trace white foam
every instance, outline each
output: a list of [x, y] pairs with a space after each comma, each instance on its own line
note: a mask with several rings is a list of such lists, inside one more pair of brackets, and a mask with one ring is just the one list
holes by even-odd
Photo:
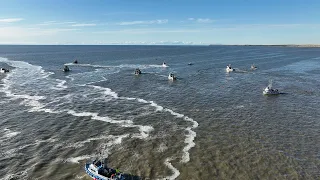
[[20, 179], [28, 179], [27, 177], [29, 170], [30, 172], [33, 167], [34, 169], [34, 165], [30, 166], [30, 167], [25, 169], [25, 170], [18, 172], [14, 174], [6, 174], [4, 178], [1, 180], [5, 180]]
[[168, 176], [163, 179], [164, 180], [173, 180], [177, 178], [180, 174], [179, 170], [178, 170], [169, 162], [173, 159], [167, 158], [164, 163], [173, 173], [171, 176]]
[[79, 164], [79, 161], [89, 159], [94, 157], [94, 155], [85, 155], [81, 156], [68, 158], [65, 160], [67, 162]]
[[172, 113], [172, 115], [177, 117], [178, 118], [182, 118], [185, 116], [183, 114], [177, 113], [171, 110], [172, 109], [167, 109], [166, 107], [165, 111], [170, 112], [171, 115]]
[[6, 128], [4, 129], [4, 133], [3, 137], [7, 138], [11, 138], [21, 133], [21, 132], [16, 131], [16, 132], [9, 130], [11, 129]]
[[145, 139], [146, 138], [149, 136], [149, 132], [153, 130], [153, 127], [151, 126], [135, 125], [131, 124], [133, 125], [122, 125], [122, 127], [137, 127], [139, 129], [140, 133], [141, 134], [133, 134], [132, 137], [135, 138]]
[[191, 148], [195, 146], [194, 140], [196, 136], [196, 133], [195, 132], [191, 130], [192, 129], [188, 127], [187, 129], [186, 127], [186, 131], [189, 133], [186, 135], [185, 134], [186, 138], [184, 142], [187, 144], [183, 149], [184, 154], [183, 152], [181, 163], [185, 163], [190, 161], [189, 151]]
[[35, 140], [35, 144], [38, 145], [42, 143], [52, 143], [57, 141], [57, 139], [51, 138], [50, 138], [46, 140]]
[[116, 68], [133, 68], [131, 69], [138, 68], [142, 69], [147, 68], [157, 68], [170, 67], [167, 65], [163, 66], [165, 65], [151, 64], [123, 64], [111, 66], [101, 65], [88, 64], [84, 64], [76, 63], [78, 64], [71, 63], [67, 63], [63, 65], [72, 66], [86, 67], [99, 68], [103, 68], [107, 69]]
[[28, 144], [20, 146], [16, 148], [11, 148], [11, 149], [6, 151], [0, 154], [3, 156], [7, 158], [12, 157], [18, 156], [16, 155], [19, 154], [23, 154], [21, 153], [17, 153], [18, 151], [26, 148], [30, 146], [34, 146], [36, 144], [34, 143], [30, 143], [32, 144]]
[[161, 106], [157, 104], [153, 101], [149, 101], [139, 98], [125, 98], [123, 99], [132, 100], [137, 100], [139, 102], [147, 104], [151, 104], [149, 105], [156, 108], [155, 112], [156, 111], [162, 111], [164, 108]]
[[116, 144], [120, 144], [122, 143], [122, 139], [130, 136], [128, 135], [130, 134], [126, 134], [122, 135], [116, 136], [111, 135], [105, 136], [101, 136], [87, 139], [83, 141], [81, 141], [71, 144], [65, 146], [64, 144], [63, 147], [68, 148], [70, 147], [77, 148], [83, 147], [86, 143], [88, 143], [92, 141], [96, 141], [106, 139], [110, 139], [113, 141], [110, 141], [106, 144], [109, 146], [115, 145]]
[[[137, 98], [136, 98], [138, 102], [144, 103], [148, 103], [150, 102], [143, 99]], [[131, 99], [126, 98], [129, 100]], [[135, 100], [135, 99], [134, 98], [134, 100]]]
[[96, 89], [103, 90], [105, 95], [110, 96], [116, 99], [119, 98], [117, 93], [113, 91], [109, 88], [105, 88], [100, 86], [89, 85], [87, 85]]
[[56, 79], [57, 82], [60, 82], [55, 86], [57, 87], [52, 87], [57, 90], [62, 90], [67, 88], [69, 87], [64, 84], [68, 81], [64, 80]]
[[91, 116], [91, 119], [96, 120], [102, 121], [114, 124], [118, 124], [122, 127], [138, 127], [140, 132], [140, 135], [133, 137], [146, 138], [149, 136], [149, 132], [153, 130], [153, 127], [149, 126], [138, 125], [134, 125], [132, 121], [130, 120], [114, 120], [109, 117], [98, 116], [98, 114], [97, 113], [87, 112], [82, 112], [78, 113], [73, 110], [70, 110], [66, 112], [74, 116], [83, 117], [87, 117]]
[[161, 106], [160, 106], [152, 101], [150, 101], [150, 105], [154, 107], [156, 107], [156, 111], [162, 111], [164, 108]]
[[[82, 145], [91, 141], [103, 139], [109, 139], [111, 140], [106, 143], [104, 143], [100, 145], [102, 147], [99, 147], [100, 153], [103, 157], [107, 157], [109, 154], [109, 148], [113, 146], [114, 145], [121, 144], [123, 139], [129, 137], [129, 134], [122, 134], [124, 135], [115, 136], [111, 135], [107, 136], [103, 136], [95, 138], [90, 138], [84, 141], [78, 142], [70, 146], [65, 146], [68, 147], [81, 147]], [[77, 163], [78, 165], [79, 161], [96, 157], [96, 155], [82, 155], [84, 156], [72, 157], [68, 158], [65, 160], [64, 161], [66, 162]], [[81, 146], [78, 146], [79, 145]]]
[[[190, 157], [189, 150], [193, 147], [195, 146], [194, 140], [196, 136], [196, 132], [191, 129], [193, 129], [198, 127], [198, 122], [189, 117], [188, 117], [183, 114], [178, 113], [173, 111], [173, 110], [167, 108], [163, 108], [163, 107], [157, 104], [153, 101], [149, 101], [139, 98], [133, 98], [119, 97], [122, 99], [133, 100], [137, 100], [138, 102], [145, 103], [149, 103], [150, 105], [151, 106], [156, 108], [156, 111], [164, 111], [168, 112], [174, 116], [175, 116], [178, 118], [183, 118], [184, 120], [192, 123], [192, 126], [190, 127], [186, 127], [185, 130], [189, 133], [185, 135], [186, 137], [184, 143], [185, 141], [186, 145], [183, 149], [183, 153], [181, 162], [184, 163], [185, 163], [190, 161]], [[144, 131], [141, 131], [140, 129], [142, 137], [144, 137], [145, 136]]]
[[[29, 112], [40, 111], [51, 113], [59, 113], [49, 109], [44, 109], [45, 105], [39, 102], [46, 99], [46, 96], [41, 96], [34, 94], [33, 95], [27, 94], [19, 94], [15, 92], [22, 93], [19, 90], [19, 88], [23, 89], [23, 85], [27, 87], [31, 85], [37, 84], [40, 89], [50, 89], [49, 85], [60, 88], [67, 88], [64, 85], [65, 81], [61, 80], [55, 80], [60, 82], [55, 86], [55, 83], [50, 82], [45, 84], [47, 82], [42, 80], [47, 78], [51, 75], [55, 73], [44, 71], [41, 66], [32, 65], [26, 62], [18, 61], [12, 61], [5, 58], [0, 58], [0, 62], [4, 62], [11, 66], [16, 67], [2, 80], [4, 83], [3, 88], [0, 89], [0, 91], [5, 93], [7, 97], [11, 98], [11, 100], [22, 99], [24, 100], [19, 104], [31, 107]], [[26, 81], [25, 77], [29, 77]], [[14, 86], [19, 86], [18, 89]], [[30, 89], [25, 90], [30, 92]]]
[[162, 143], [159, 145], [158, 152], [163, 152], [167, 150], [169, 148], [165, 145], [167, 144]]
[[121, 144], [123, 139], [129, 137], [129, 134], [122, 134], [124, 135], [114, 136], [110, 136], [108, 137], [112, 137], [113, 141], [108, 142], [106, 145], [109, 147], [117, 144]]

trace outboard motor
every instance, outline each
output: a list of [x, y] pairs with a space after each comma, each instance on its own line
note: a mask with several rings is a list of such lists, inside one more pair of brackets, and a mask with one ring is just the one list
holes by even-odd
[[107, 163], [107, 158], [104, 158], [103, 162], [104, 164], [104, 168], [107, 169], [108, 167], [107, 165], [108, 161]]

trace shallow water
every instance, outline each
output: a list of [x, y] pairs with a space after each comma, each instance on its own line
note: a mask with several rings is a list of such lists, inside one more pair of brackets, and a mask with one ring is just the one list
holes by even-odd
[[[320, 179], [320, 144], [319, 140], [320, 114], [318, 110], [320, 106], [319, 78], [320, 70], [320, 48], [253, 47], [225, 46], [0, 46], [0, 64], [10, 66], [11, 72], [7, 74], [0, 74], [0, 110], [1, 119], [0, 124], [0, 179], [90, 179], [85, 173], [83, 168], [85, 162], [97, 157], [107, 157], [111, 167], [117, 167], [124, 172], [145, 179]], [[268, 84], [269, 80], [273, 80], [273, 86], [284, 94], [277, 96], [263, 96], [262, 91]], [[179, 80], [172, 82], [166, 78], [170, 72], [175, 73]], [[225, 73], [226, 64], [231, 64], [235, 72]], [[62, 70], [64, 63], [72, 70], [66, 74]], [[138, 76], [134, 75], [134, 68], [140, 68], [143, 73]], [[250, 70], [250, 64], [254, 64], [259, 68], [254, 71]], [[169, 66], [165, 68], [160, 65], [164, 60]], [[72, 64], [74, 59], [78, 59], [79, 64]]]

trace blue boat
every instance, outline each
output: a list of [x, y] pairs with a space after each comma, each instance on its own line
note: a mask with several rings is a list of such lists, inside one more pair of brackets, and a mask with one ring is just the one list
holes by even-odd
[[91, 163], [86, 163], [85, 166], [85, 170], [88, 175], [95, 180], [123, 180], [125, 179], [124, 176], [119, 170], [110, 168], [107, 167], [106, 163], [103, 162], [99, 160], [96, 160]]

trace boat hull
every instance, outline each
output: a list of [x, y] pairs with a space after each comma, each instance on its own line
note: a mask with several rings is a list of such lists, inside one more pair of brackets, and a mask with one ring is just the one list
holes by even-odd
[[281, 94], [277, 91], [263, 91], [263, 95], [278, 95]]
[[236, 71], [234, 69], [226, 68], [226, 72], [231, 72]]
[[116, 176], [112, 178], [106, 177], [96, 173], [97, 172], [95, 172], [91, 170], [90, 170], [89, 166], [90, 168], [90, 164], [86, 163], [84, 168], [85, 168], [86, 173], [93, 179], [98, 180], [124, 180], [124, 176], [122, 175]]

